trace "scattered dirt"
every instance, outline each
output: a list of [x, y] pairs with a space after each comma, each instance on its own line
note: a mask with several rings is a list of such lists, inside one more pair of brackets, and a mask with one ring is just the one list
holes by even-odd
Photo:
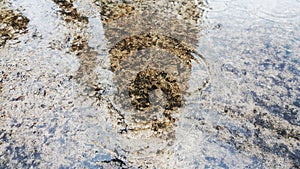
[[[123, 135], [124, 150], [130, 152], [129, 156], [138, 157], [142, 157], [155, 155], [162, 158], [168, 154], [167, 148], [176, 140], [174, 128], [178, 119], [179, 110], [184, 104], [184, 97], [188, 88], [188, 82], [191, 76], [192, 62], [200, 64], [200, 59], [205, 62], [205, 58], [194, 50], [198, 40], [199, 27], [197, 25], [201, 19], [202, 13], [200, 7], [202, 3], [196, 4], [182, 1], [162, 3], [149, 1], [121, 1], [103, 0], [94, 2], [99, 4], [101, 9], [101, 18], [108, 43], [110, 62], [110, 67], [115, 76], [113, 78], [114, 83], [118, 91], [113, 97], [113, 104], [109, 104], [113, 126]], [[181, 18], [177, 18], [178, 14]]]
[[2, 92], [2, 88], [3, 90], [2, 83], [2, 82], [0, 82], [0, 95]]
[[161, 49], [166, 50], [170, 52], [181, 59], [190, 67], [191, 67], [191, 60], [196, 60], [192, 55], [192, 53], [196, 53], [196, 52], [183, 43], [174, 38], [162, 35], [158, 35], [151, 33], [147, 33], [149, 34], [138, 35], [129, 37], [124, 39], [118, 43], [110, 50], [111, 66], [112, 71], [115, 71], [118, 67], [121, 61], [129, 57], [133, 54], [140, 50], [147, 49], [145, 48], [155, 47]]
[[[124, 3], [117, 3], [110, 1], [109, 1], [103, 0], [105, 1], [101, 1], [101, 12], [100, 12], [103, 17], [103, 21], [108, 22], [112, 21], [110, 20], [115, 20], [115, 19], [123, 17], [127, 15], [131, 15], [135, 8], [132, 5]], [[96, 0], [95, 2], [97, 2]]]
[[2, 9], [0, 11], [0, 38], [1, 36], [0, 43], [0, 47], [4, 46], [8, 40], [16, 39], [19, 34], [22, 34], [27, 32], [27, 26], [29, 22], [29, 19], [21, 14], [19, 13], [13, 12], [15, 11]]
[[171, 77], [165, 72], [152, 69], [148, 69], [146, 70], [138, 73], [136, 78], [132, 84], [128, 87], [129, 89], [129, 95], [132, 99], [132, 104], [139, 110], [143, 110], [150, 106], [150, 99], [149, 101], [150, 92], [154, 90], [160, 90], [166, 95], [167, 103], [165, 109], [168, 110], [175, 110], [182, 106], [182, 98], [179, 86], [177, 84], [175, 79]]
[[[245, 24], [238, 24], [242, 19], [231, 24], [230, 19], [205, 33], [205, 37], [200, 37], [203, 1], [173, 0], [162, 1], [124, 0], [96, 0], [86, 1], [64, 0], [43, 1], [42, 5], [32, 6], [32, 0], [20, 3], [17, 1], [0, 1], [13, 9], [21, 9], [29, 14], [35, 8], [41, 7], [39, 15], [45, 13], [55, 26], [55, 30], [44, 31], [39, 28], [47, 26], [31, 20], [36, 34], [11, 48], [6, 41], [17, 39], [21, 34], [26, 33], [29, 19], [15, 11], [0, 9], [0, 49], [4, 54], [0, 61], [0, 65], [5, 69], [0, 74], [0, 93], [1, 97], [0, 118], [1, 122], [0, 139], [0, 168], [23, 168], [51, 166], [58, 168], [223, 168], [298, 168], [300, 164], [299, 101], [298, 97], [300, 89], [296, 85], [299, 80], [297, 30], [286, 31], [282, 26], [282, 33], [272, 21], [270, 30], [266, 25], [267, 21], [259, 22], [261, 18], [244, 18]], [[208, 66], [204, 57], [195, 51], [203, 50], [213, 69], [211, 74], [207, 73]], [[198, 86], [202, 94], [188, 95], [189, 86]], [[61, 46], [56, 48], [46, 47], [50, 42], [60, 42]], [[26, 72], [31, 77], [25, 78], [18, 72]], [[223, 17], [224, 12], [214, 11], [213, 17], [219, 13]], [[208, 22], [221, 22], [218, 17]], [[294, 41], [286, 45], [288, 38]], [[96, 42], [99, 37], [106, 40]], [[276, 41], [269, 41], [273, 35]], [[196, 81], [188, 81], [195, 76]], [[256, 23], [259, 29], [255, 30]], [[235, 27], [246, 26], [240, 29]], [[258, 30], [264, 33], [257, 34]], [[100, 27], [100, 31], [94, 31]]]
[[64, 21], [70, 25], [71, 27], [74, 26], [76, 27], [78, 31], [77, 32], [73, 32], [70, 36], [74, 38], [71, 39], [71, 45], [69, 46], [69, 50], [74, 53], [75, 53], [80, 62], [80, 66], [75, 76], [75, 80], [76, 79], [78, 83], [89, 86], [88, 88], [94, 88], [95, 86], [95, 82], [97, 78], [93, 72], [95, 68], [97, 61], [97, 55], [98, 53], [93, 50], [88, 44], [88, 42], [87, 38], [85, 34], [88, 22], [88, 18], [84, 16], [81, 15], [73, 5], [74, 1], [72, 0], [63, 1], [59, 0], [52, 0], [61, 8], [60, 12], [63, 17]]
[[81, 22], [88, 23], [88, 18], [84, 16], [81, 16], [78, 12], [76, 8], [74, 7], [73, 2], [75, 1], [71, 0], [53, 0], [53, 2], [57, 4], [61, 9], [60, 13], [64, 16], [64, 20], [69, 23], [69, 22], [73, 22], [76, 21]]

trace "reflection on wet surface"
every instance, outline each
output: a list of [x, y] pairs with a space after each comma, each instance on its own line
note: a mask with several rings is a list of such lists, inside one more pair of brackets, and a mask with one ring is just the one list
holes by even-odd
[[[87, 85], [93, 88], [95, 87], [93, 83], [90, 82], [93, 81], [97, 79], [96, 75], [92, 73], [97, 63], [97, 55], [98, 53], [91, 48], [88, 44], [88, 42], [87, 38], [85, 34], [85, 30], [87, 26], [88, 20], [88, 18], [79, 14], [77, 10], [74, 6], [72, 1], [64, 1], [54, 0], [53, 2], [57, 4], [60, 8], [59, 12], [63, 15], [63, 19], [66, 23], [70, 24], [70, 27], [74, 26], [74, 27], [79, 30], [73, 34], [71, 34], [69, 38], [71, 42], [70, 49], [70, 51], [76, 53], [77, 57], [78, 58], [80, 62], [80, 66], [75, 77], [79, 83], [82, 83], [83, 85]], [[72, 22], [74, 21], [78, 21], [76, 22]]]
[[119, 42], [110, 50], [111, 60], [111, 67], [112, 71], [116, 71], [114, 70], [118, 68], [120, 61], [129, 57], [134, 53], [140, 50], [141, 50], [153, 47], [155, 48], [159, 48], [163, 50], [166, 50], [170, 52], [181, 59], [188, 65], [191, 67], [191, 60], [196, 58], [194, 58], [191, 53], [193, 52], [193, 51], [185, 45], [181, 43], [176, 39], [175, 38], [167, 37], [163, 35], [159, 35], [148, 33], [150, 34], [146, 34], [129, 37]]
[[298, 0], [276, 1], [238, 0], [230, 1], [167, 1], [69, 0], [63, 1], [11, 0], [0, 2], [0, 168], [114, 168], [300, 168], [300, 156], [299, 75], [300, 31], [299, 14], [300, 4]]
[[[122, 149], [127, 153], [127, 158], [128, 164], [137, 166], [147, 162], [149, 167], [158, 165], [157, 160], [166, 159], [173, 155], [171, 148], [176, 139], [175, 130], [180, 112], [180, 108], [184, 107], [184, 97], [189, 87], [188, 80], [189, 82], [192, 65], [192, 60], [197, 64], [203, 64], [203, 82], [199, 81], [198, 88], [203, 89], [208, 82], [208, 69], [206, 61], [194, 48], [197, 42], [197, 37], [200, 29], [197, 25], [202, 15], [201, 2], [197, 4], [193, 2], [179, 1], [177, 3], [167, 2], [168, 3], [136, 1], [126, 2], [101, 1], [100, 5], [101, 9], [101, 18], [104, 25], [103, 26], [108, 43], [111, 69], [114, 74], [113, 80], [117, 90], [113, 97], [112, 103], [118, 111], [112, 113], [112, 118], [118, 127], [118, 119], [123, 119], [118, 128], [123, 137], [121, 136]], [[183, 11], [185, 7], [187, 11]], [[167, 163], [165, 167], [169, 167]]]

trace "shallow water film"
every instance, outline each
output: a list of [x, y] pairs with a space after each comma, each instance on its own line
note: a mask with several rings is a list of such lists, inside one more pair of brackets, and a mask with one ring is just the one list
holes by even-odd
[[0, 169], [19, 168], [85, 168], [89, 169], [108, 168], [126, 168], [133, 169], [142, 168], [168, 169], [173, 168], [184, 169], [243, 168], [252, 169], [275, 168], [300, 168], [300, 0], [243, 0], [116, 0], [0, 0]]

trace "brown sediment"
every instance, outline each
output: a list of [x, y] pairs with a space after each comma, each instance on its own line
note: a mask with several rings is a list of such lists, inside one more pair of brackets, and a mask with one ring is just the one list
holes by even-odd
[[73, 0], [53, 0], [53, 2], [57, 4], [61, 9], [60, 13], [64, 15], [64, 20], [69, 23], [70, 22], [77, 20], [77, 21], [85, 23], [88, 23], [88, 18], [85, 16], [80, 15], [77, 10], [74, 6], [73, 4]]
[[122, 3], [112, 3], [111, 1], [107, 1], [103, 0], [105, 1], [101, 1], [101, 9], [100, 13], [103, 18], [101, 19], [105, 22], [109, 22], [118, 18], [119, 18], [130, 15], [134, 12], [135, 8], [133, 5]]
[[88, 43], [86, 38], [84, 37], [81, 36], [83, 35], [75, 35], [75, 36], [72, 42], [71, 47], [71, 51], [73, 52], [78, 51], [87, 50], [88, 46]]
[[[80, 66], [77, 71], [75, 78], [81, 83], [93, 84], [97, 78], [97, 77], [93, 72], [96, 66], [97, 60], [97, 55], [98, 53], [91, 48], [89, 48], [85, 51], [82, 51], [77, 53], [77, 58], [78, 58], [80, 62]], [[93, 86], [92, 84], [91, 86]]]
[[148, 69], [138, 73], [136, 78], [133, 83], [128, 86], [129, 94], [130, 97], [133, 98], [131, 102], [138, 110], [143, 110], [150, 106], [150, 102], [149, 97], [151, 91], [156, 90], [161, 90], [166, 96], [167, 102], [165, 106], [166, 111], [167, 110], [175, 110], [182, 106], [182, 97], [180, 89], [176, 81], [176, 79], [166, 73], [166, 72], [153, 69]]
[[[152, 118], [155, 117], [155, 112], [153, 112], [152, 117], [144, 112], [141, 114], [138, 113], [131, 116], [131, 117], [125, 113], [127, 112], [122, 112], [115, 107], [110, 101], [107, 101], [108, 107], [110, 110], [110, 115], [112, 119], [113, 124], [116, 128], [118, 133], [123, 134], [129, 136], [135, 136], [138, 138], [140, 133], [147, 132], [147, 131], [151, 133], [148, 137], [150, 137], [146, 139], [157, 138], [158, 138], [171, 142], [173, 142], [175, 138], [174, 131], [174, 127], [176, 120], [172, 115], [173, 111], [169, 110], [165, 110], [163, 114], [164, 117], [159, 119], [157, 118]], [[139, 121], [141, 122], [137, 122], [137, 120]], [[145, 139], [147, 138], [142, 138]]]
[[[206, 60], [195, 49], [198, 42], [199, 24], [202, 14], [200, 7], [203, 2], [199, 0], [199, 4], [194, 4], [194, 1], [178, 0], [179, 1], [168, 0], [163, 2], [138, 0], [132, 1], [96, 0], [95, 2], [100, 1], [100, 12], [104, 30], [108, 42], [106, 47], [109, 49], [110, 67], [114, 74], [113, 81], [117, 88], [117, 92], [114, 97], [114, 101], [109, 106], [111, 119], [114, 126], [125, 138], [131, 138], [130, 143], [124, 146], [133, 156], [148, 156], [152, 154], [160, 156], [168, 151], [167, 147], [172, 145], [176, 139], [174, 128], [178, 120], [179, 108], [183, 106], [184, 95], [188, 88], [188, 82], [191, 75], [192, 61], [199, 63], [201, 59]], [[149, 147], [152, 144], [160, 145], [158, 149]], [[136, 141], [134, 145], [130, 144]], [[123, 144], [127, 144], [126, 140]]]
[[78, 82], [87, 85], [92, 88], [96, 87], [95, 86], [94, 83], [96, 83], [97, 77], [94, 72], [93, 72], [97, 64], [97, 57], [98, 53], [92, 48], [88, 45], [88, 42], [86, 38], [79, 34], [77, 34], [73, 40], [70, 48], [72, 52], [76, 53], [77, 58], [79, 59], [80, 65], [76, 73], [75, 78]]
[[26, 33], [27, 31], [27, 26], [29, 22], [29, 19], [21, 14], [15, 12], [11, 10], [9, 10], [3, 9], [5, 10], [0, 10], [0, 38], [1, 36], [0, 43], [0, 47], [5, 45], [8, 40], [10, 40], [15, 39], [18, 35], [19, 34]]
[[142, 50], [147, 48], [154, 47], [169, 51], [170, 52], [181, 59], [190, 67], [191, 67], [191, 60], [193, 60], [198, 61], [193, 57], [191, 53], [195, 53], [195, 51], [194, 51], [185, 44], [174, 38], [162, 35], [160, 35], [152, 33], [146, 33], [148, 34], [137, 35], [125, 38], [114, 46], [109, 52], [110, 53], [111, 67], [112, 71], [114, 71], [118, 68], [121, 61], [129, 57], [133, 54], [137, 52], [138, 50]]
[[[130, 15], [134, 13], [138, 13], [143, 11], [147, 9], [153, 10], [158, 13], [162, 12], [166, 15], [171, 14], [171, 11], [167, 11], [168, 9], [172, 9], [172, 13], [176, 13], [177, 16], [180, 15], [182, 20], [189, 20], [198, 21], [202, 17], [203, 11], [202, 9], [199, 9], [199, 6], [203, 6], [203, 1], [199, 1], [198, 4], [194, 4], [194, 2], [190, 3], [185, 0], [179, 0], [175, 1], [173, 0], [169, 0], [166, 2], [161, 3], [153, 1], [136, 0], [134, 1], [126, 1], [126, 3], [122, 2], [117, 2], [113, 0], [101, 0], [101, 11], [101, 15], [103, 22], [108, 23], [119, 18]], [[95, 0], [95, 2], [100, 1], [100, 0]]]
[[3, 90], [2, 83], [2, 82], [0, 82], [0, 95], [2, 92], [2, 88]]
[[[183, 94], [187, 87], [187, 81], [190, 76], [192, 64], [192, 60], [198, 62], [197, 58], [193, 57], [193, 53], [203, 59], [205, 59], [193, 49], [198, 41], [197, 35], [200, 31], [198, 25], [203, 12], [200, 8], [203, 4], [202, 0], [197, 4], [183, 0], [176, 1], [170, 0], [163, 3], [155, 1], [144, 1], [140, 0], [134, 1], [127, 1], [101, 0], [100, 5], [101, 9], [100, 13], [108, 43], [111, 70], [116, 74], [114, 80], [119, 86], [118, 88], [121, 95], [125, 95], [128, 90], [131, 103], [137, 110], [143, 111], [149, 107], [151, 108], [149, 98], [150, 92], [157, 89], [162, 91], [166, 96], [167, 102], [165, 106], [165, 111], [169, 111], [176, 110], [182, 106]], [[139, 115], [141, 119], [147, 116]], [[177, 75], [170, 74], [177, 71]], [[160, 127], [165, 125], [156, 125]], [[124, 72], [130, 72], [129, 74]]]
[[113, 46], [121, 40], [133, 36], [142, 34], [153, 33], [175, 38], [182, 42], [188, 43], [187, 44], [194, 48], [198, 41], [198, 33], [200, 32], [199, 25], [203, 12], [202, 7], [204, 2], [200, 1], [196, 4], [192, 1], [188, 2], [185, 0], [180, 0], [176, 1], [170, 0], [164, 2], [150, 1], [144, 1], [140, 0], [134, 1], [119, 2], [111, 0], [101, 0], [101, 18], [109, 44], [109, 48]]
[[74, 52], [79, 60], [80, 64], [80, 66], [77, 71], [75, 77], [75, 78], [78, 82], [79, 83], [86, 85], [88, 85], [88, 88], [95, 87], [93, 83], [96, 81], [97, 77], [93, 72], [96, 66], [97, 61], [97, 57], [96, 57], [98, 53], [91, 48], [88, 44], [88, 42], [87, 38], [84, 33], [88, 22], [88, 18], [86, 16], [82, 16], [74, 6], [73, 4], [74, 0], [53, 0], [53, 2], [57, 4], [60, 8], [60, 12], [62, 15], [65, 22], [74, 24], [81, 31], [79, 32], [75, 32], [72, 36], [74, 37], [69, 48], [71, 52]]

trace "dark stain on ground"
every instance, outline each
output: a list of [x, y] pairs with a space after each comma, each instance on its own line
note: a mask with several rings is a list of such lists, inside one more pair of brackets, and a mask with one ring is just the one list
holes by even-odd
[[5, 81], [6, 83], [9, 79], [9, 75], [5, 72], [4, 71], [0, 71], [0, 95], [3, 91]]
[[298, 109], [288, 106], [283, 106], [273, 103], [272, 102], [268, 96], [259, 96], [256, 92], [252, 91], [251, 94], [256, 104], [257, 105], [262, 107], [266, 109], [271, 113], [279, 116], [286, 120], [290, 123], [294, 125], [300, 126], [300, 122], [297, 117], [300, 113]]
[[113, 159], [105, 161], [102, 162], [106, 163], [110, 164], [109, 165], [117, 167], [115, 166], [117, 166], [121, 168], [126, 168], [126, 162], [123, 161], [123, 160], [116, 158]]
[[95, 90], [97, 90], [97, 84], [96, 86], [93, 82], [97, 79], [97, 77], [93, 72], [94, 68], [96, 67], [97, 61], [97, 57], [98, 53], [92, 48], [88, 45], [88, 41], [86, 37], [83, 35], [85, 31], [88, 21], [88, 17], [84, 16], [81, 15], [74, 6], [73, 4], [74, 0], [53, 0], [53, 2], [57, 4], [60, 8], [60, 12], [63, 16], [64, 20], [66, 23], [70, 23], [78, 27], [81, 31], [72, 35], [73, 39], [71, 39], [71, 44], [69, 48], [71, 52], [75, 53], [80, 62], [80, 66], [75, 76], [74, 77], [77, 81], [79, 83], [83, 85], [86, 85], [88, 91]]
[[0, 81], [0, 95], [2, 93], [3, 87], [2, 81]]
[[[123, 118], [129, 118], [132, 122], [141, 120], [140, 129], [136, 128], [131, 128], [131, 126], [127, 124], [127, 131], [132, 131], [145, 130], [145, 126], [151, 126], [148, 129], [152, 130], [155, 134], [158, 137], [171, 140], [171, 138], [175, 138], [175, 136], [170, 136], [174, 134], [171, 128], [174, 127], [175, 120], [172, 116], [183, 103], [182, 89], [179, 87], [177, 79], [163, 70], [151, 68], [143, 68], [144, 65], [135, 65], [142, 68], [143, 70], [137, 73], [134, 79], [131, 79], [130, 84], [123, 83], [122, 78], [128, 78], [123, 76], [117, 75], [117, 82], [120, 87], [120, 94], [127, 95], [127, 91], [132, 104], [139, 113], [137, 113], [131, 117], [124, 115]], [[149, 48], [156, 48], [168, 51], [173, 55], [181, 60], [181, 63], [176, 63], [178, 71], [184, 76], [183, 74], [188, 74], [183, 78], [188, 78], [191, 66], [191, 60], [193, 59], [197, 61], [190, 53], [195, 52], [185, 44], [176, 39], [170, 37], [151, 33], [139, 35], [129, 37], [122, 40], [118, 43], [109, 51], [112, 71], [116, 72], [123, 69], [121, 62], [132, 56], [134, 54], [141, 50]], [[166, 102], [164, 106], [162, 101], [152, 106], [150, 100], [150, 93], [157, 90], [162, 91], [166, 98]], [[158, 113], [160, 108], [164, 108], [163, 118], [157, 119]], [[162, 58], [167, 66], [169, 60], [175, 60], [171, 58]], [[152, 60], [151, 63], [158, 62], [150, 57], [148, 58], [144, 57], [145, 60]], [[133, 66], [134, 63], [129, 63], [127, 64]], [[169, 135], [161, 134], [169, 132]], [[179, 70], [185, 70], [182, 72]], [[162, 97], [161, 95], [156, 97]]]
[[[12, 138], [12, 131], [6, 131], [2, 129], [0, 131], [0, 145], [5, 143], [8, 145], [5, 147], [5, 151], [1, 152], [0, 153], [0, 168], [10, 168], [7, 166], [14, 166], [14, 168], [32, 168], [38, 167], [39, 163], [39, 161], [41, 158], [40, 153], [35, 149], [31, 152], [26, 148], [24, 144], [22, 146], [18, 146], [14, 145], [14, 141]], [[11, 159], [7, 157], [12, 156], [12, 159]]]
[[[172, 128], [175, 122], [175, 119], [171, 116], [171, 112], [169, 111], [165, 111], [164, 114], [165, 120], [161, 121], [162, 120], [154, 120], [156, 119], [149, 120], [148, 118], [147, 123], [150, 124], [150, 128], [149, 129], [155, 133], [154, 136], [159, 137], [165, 137], [165, 139], [170, 139], [175, 138], [175, 134], [172, 130], [167, 136], [162, 134], [164, 133], [162, 132], [170, 130], [170, 128]], [[116, 120], [116, 123], [118, 127], [118, 132], [121, 134], [125, 134], [129, 132], [132, 132], [139, 131], [139, 129], [133, 128], [126, 123], [126, 118], [128, 118], [125, 114], [120, 111], [111, 104], [110, 101], [107, 101], [108, 107], [111, 111], [110, 112], [111, 117]], [[143, 118], [146, 115], [142, 115], [143, 117], [134, 117], [137, 118]], [[145, 124], [140, 124], [143, 125], [147, 125]]]
[[[270, 137], [276, 137], [282, 140], [293, 140], [296, 142], [300, 142], [300, 134], [297, 128], [289, 126], [284, 125], [272, 118], [271, 119], [269, 114], [260, 112], [254, 108], [253, 115], [245, 118], [240, 114], [232, 108], [227, 107], [223, 112], [237, 120], [244, 120], [251, 123], [255, 125], [255, 130], [249, 129], [246, 124], [238, 128], [234, 127], [226, 126], [224, 127], [216, 126], [216, 129], [222, 133], [224, 129], [229, 131], [231, 135], [230, 137], [225, 139], [229, 145], [231, 145], [238, 151], [246, 152], [251, 151], [256, 149], [256, 147], [262, 151], [262, 154], [272, 154], [276, 155], [279, 157], [286, 158], [290, 160], [296, 168], [300, 165], [300, 160], [299, 149], [290, 145], [287, 141], [287, 143], [266, 143], [266, 134], [261, 131], [267, 131], [270, 133]], [[258, 158], [264, 161], [268, 159], [261, 159], [262, 158], [267, 158], [263, 155], [260, 157], [256, 157]]]
[[13, 12], [15, 11], [2, 9], [1, 11], [0, 9], [0, 47], [4, 46], [8, 40], [16, 39], [19, 33], [20, 34], [27, 33], [27, 26], [29, 22], [29, 19], [21, 14], [19, 13], [17, 13]]
[[139, 72], [136, 77], [136, 78], [132, 84], [128, 87], [129, 89], [129, 96], [133, 98], [132, 103], [138, 110], [143, 110], [150, 106], [150, 102], [149, 98], [150, 92], [157, 89], [160, 90], [166, 95], [167, 99], [167, 104], [165, 108], [167, 110], [175, 110], [182, 106], [182, 97], [180, 91], [180, 89], [176, 82], [176, 79], [175, 79], [170, 76], [165, 72], [152, 69], [147, 69], [147, 70]]
[[300, 132], [294, 129], [289, 129], [287, 126], [286, 128], [279, 126], [274, 122], [270, 120], [268, 120], [265, 116], [264, 118], [264, 114], [261, 114], [261, 113], [255, 116], [254, 115], [254, 119], [250, 119], [250, 120], [255, 126], [259, 126], [266, 129], [270, 130], [285, 138], [292, 138], [297, 140], [300, 141]]
[[[101, 9], [100, 13], [103, 26], [108, 43], [110, 62], [110, 68], [115, 75], [113, 79], [115, 85], [118, 90], [113, 104], [109, 103], [110, 114], [112, 121], [117, 129], [126, 139], [133, 137], [137, 140], [141, 135], [147, 135], [143, 139], [153, 139], [153, 144], [163, 142], [168, 143], [167, 147], [172, 145], [176, 139], [174, 127], [176, 126], [176, 114], [179, 113], [179, 108], [183, 106], [183, 98], [188, 86], [187, 82], [191, 75], [192, 61], [199, 63], [197, 59], [206, 60], [202, 56], [193, 49], [196, 45], [198, 41], [198, 34], [200, 30], [198, 26], [198, 21], [202, 15], [202, 11], [198, 8], [204, 3], [200, 0], [198, 5], [191, 1], [181, 0], [176, 1], [169, 0], [164, 3], [160, 3], [155, 1], [141, 1], [143, 0], [131, 1], [97, 0], [94, 3], [99, 5]], [[150, 151], [142, 146], [139, 150], [129, 149], [125, 146], [129, 154], [140, 156], [145, 152]], [[164, 155], [166, 148], [164, 144], [159, 151], [157, 150], [156, 156]], [[183, 19], [177, 19], [178, 14]], [[146, 166], [140, 166], [141, 169]]]
[[[166, 50], [183, 60], [188, 65], [191, 67], [191, 60], [193, 60], [197, 61], [197, 59], [192, 56], [192, 53], [197, 53], [196, 51], [192, 49], [182, 42], [174, 38], [162, 35], [159, 35], [151, 33], [147, 33], [147, 34], [138, 35], [129, 37], [124, 39], [115, 45], [109, 52], [110, 53], [111, 67], [112, 71], [114, 71], [118, 68], [121, 61], [129, 57], [133, 54], [140, 50], [141, 50], [152, 47], [156, 47], [160, 49]], [[204, 59], [199, 53], [198, 55], [203, 59]]]
[[13, 154], [13, 158], [11, 160], [15, 161], [16, 162], [15, 167], [18, 168], [35, 168], [39, 166], [41, 157], [40, 156], [41, 154], [37, 152], [37, 150], [32, 151], [34, 152], [29, 152], [25, 146], [26, 145], [21, 145], [23, 146], [15, 146], [17, 147], [9, 146], [7, 149], [10, 154]]
[[299, 95], [297, 99], [296, 97], [296, 100], [292, 103], [299, 108], [300, 108], [300, 97]]
[[91, 83], [95, 81], [97, 78], [93, 71], [95, 69], [97, 61], [97, 57], [98, 53], [92, 48], [88, 45], [88, 43], [86, 39], [80, 35], [77, 35], [74, 39], [71, 45], [71, 51], [76, 53], [78, 60], [79, 58], [80, 66], [77, 71], [75, 78], [79, 83], [82, 83], [89, 86], [90, 89], [94, 89], [95, 91], [97, 90], [97, 86]]
[[[144, 7], [142, 6], [146, 6], [142, 0], [137, 0], [133, 2], [127, 1], [123, 1], [103, 0], [95, 0], [95, 3], [100, 5], [99, 1], [101, 1], [101, 16], [105, 16], [103, 19], [104, 22], [109, 22], [125, 16], [130, 15], [135, 12], [142, 10], [145, 8], [149, 8], [151, 6]], [[203, 1], [199, 1], [197, 2], [198, 4], [193, 3], [189, 3], [184, 0], [179, 0], [175, 2], [181, 4], [177, 6], [181, 7], [173, 9], [172, 6], [168, 8], [172, 8], [172, 12], [176, 13], [176, 14], [181, 16], [183, 20], [192, 20], [197, 21], [202, 16], [203, 10], [196, 10], [199, 6], [203, 6]], [[170, 0], [165, 3], [171, 4], [176, 1], [171, 0]], [[149, 3], [157, 3], [154, 1], [152, 2], [146, 2]], [[160, 11], [156, 9], [156, 12], [160, 12]], [[139, 4], [140, 5], [136, 8], [137, 4]], [[164, 10], [164, 7], [160, 9]]]
[[[148, 124], [151, 124], [151, 130], [160, 132], [163, 130], [167, 130], [174, 125], [175, 121], [171, 114], [172, 111], [177, 111], [183, 104], [183, 94], [185, 89], [180, 88], [178, 84], [180, 84], [184, 86], [189, 76], [191, 67], [191, 60], [199, 61], [191, 53], [197, 54], [197, 52], [192, 49], [186, 44], [174, 38], [168, 36], [160, 35], [153, 33], [142, 34], [128, 37], [122, 40], [112, 47], [110, 51], [109, 50], [112, 71], [117, 73], [116, 83], [121, 86], [119, 87], [121, 95], [127, 95], [127, 91], [132, 104], [136, 110], [144, 111], [143, 115], [139, 113], [132, 118], [141, 120]], [[135, 66], [142, 68], [142, 71], [138, 72], [135, 77], [129, 84], [124, 83], [122, 79], [127, 77], [117, 74], [125, 68], [121, 66], [121, 62], [123, 62], [123, 66], [129, 65], [134, 66], [135, 63], [125, 60], [131, 57], [136, 58], [131, 55], [137, 54], [137, 52], [148, 48], [155, 48], [169, 52], [173, 56], [169, 58], [167, 57], [163, 58], [159, 61], [155, 60], [150, 56], [155, 54], [153, 53], [139, 53], [144, 60], [149, 60], [153, 65], [157, 62], [164, 62], [164, 65], [170, 65], [175, 64], [176, 68], [179, 73], [179, 77], [174, 77], [162, 69], [163, 70], [152, 68], [144, 68], [148, 65], [141, 65], [137, 62]], [[162, 91], [166, 97], [166, 101], [165, 105], [161, 105], [163, 101], [155, 105], [151, 105], [149, 95], [156, 90]], [[155, 120], [156, 116], [155, 115], [161, 107], [164, 109], [164, 120]], [[171, 61], [175, 61], [174, 57], [178, 57], [178, 63], [168, 63]], [[199, 54], [197, 55], [205, 61], [205, 59]], [[148, 108], [151, 108], [151, 114], [148, 109]], [[149, 58], [143, 55], [147, 56], [150, 54]]]
[[84, 23], [88, 23], [88, 18], [85, 16], [81, 16], [78, 12], [76, 8], [75, 8], [73, 4], [73, 0], [53, 0], [53, 2], [57, 4], [61, 9], [60, 13], [64, 16], [64, 20], [69, 23], [69, 22], [78, 21]]
[[73, 52], [78, 51], [87, 50], [88, 46], [88, 43], [86, 39], [80, 35], [77, 35], [73, 40], [71, 46], [71, 51]]
[[[100, 11], [101, 16], [105, 16], [105, 18], [103, 18], [103, 21], [108, 22], [112, 20], [114, 20], [118, 18], [130, 15], [134, 12], [135, 9], [133, 5], [128, 4], [124, 3], [116, 3], [112, 1], [108, 0], [102, 0], [101, 3], [101, 13]], [[98, 1], [100, 0], [97, 0], [94, 2]], [[122, 9], [124, 10], [119, 10]]]
[[299, 149], [295, 149], [294, 152], [290, 150], [289, 150], [288, 146], [282, 143], [276, 143], [272, 145], [268, 145], [260, 135], [260, 130], [256, 130], [254, 134], [255, 138], [253, 144], [258, 146], [263, 152], [268, 153], [275, 154], [278, 156], [290, 159], [296, 168], [300, 166], [300, 158]]

